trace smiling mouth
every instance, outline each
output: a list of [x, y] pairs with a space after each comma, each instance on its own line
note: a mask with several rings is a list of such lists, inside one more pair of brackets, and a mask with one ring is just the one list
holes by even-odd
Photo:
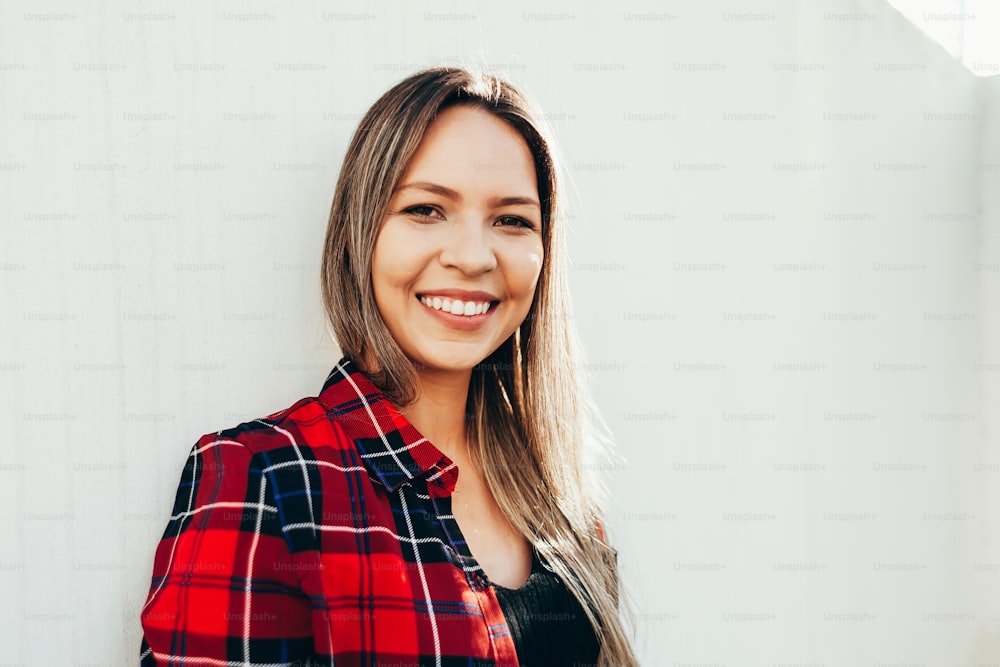
[[458, 316], [471, 317], [485, 314], [491, 311], [500, 301], [466, 301], [444, 297], [421, 295], [417, 295], [418, 300], [428, 308], [441, 312]]

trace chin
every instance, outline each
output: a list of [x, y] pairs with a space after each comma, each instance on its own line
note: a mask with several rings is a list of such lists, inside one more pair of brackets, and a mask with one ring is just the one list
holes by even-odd
[[443, 351], [427, 351], [415, 357], [411, 357], [418, 369], [425, 368], [443, 371], [463, 372], [471, 370], [489, 356], [489, 352], [485, 350], [480, 352], [464, 351]]

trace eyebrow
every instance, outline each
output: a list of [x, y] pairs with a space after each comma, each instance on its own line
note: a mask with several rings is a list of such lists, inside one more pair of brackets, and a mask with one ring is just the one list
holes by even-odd
[[[442, 185], [423, 181], [419, 181], [401, 185], [396, 188], [395, 192], [410, 188], [422, 190], [440, 195], [459, 202], [462, 198], [457, 191]], [[535, 198], [520, 196], [508, 196], [506, 197], [494, 197], [488, 200], [488, 204], [494, 208], [512, 205], [530, 205], [541, 208], [539, 203]]]

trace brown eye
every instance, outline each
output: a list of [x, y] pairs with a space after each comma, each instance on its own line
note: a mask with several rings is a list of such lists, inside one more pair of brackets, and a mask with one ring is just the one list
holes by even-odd
[[502, 226], [520, 226], [529, 229], [534, 229], [535, 227], [532, 223], [525, 219], [515, 216], [505, 216], [498, 219], [502, 223]]
[[431, 218], [436, 209], [428, 205], [418, 205], [407, 208], [402, 213], [407, 213], [419, 218]]

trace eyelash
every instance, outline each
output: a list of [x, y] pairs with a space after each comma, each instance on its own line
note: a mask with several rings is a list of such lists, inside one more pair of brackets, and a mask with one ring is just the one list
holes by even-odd
[[[416, 205], [403, 210], [403, 213], [408, 213], [419, 218], [430, 218], [430, 215], [423, 213], [417, 213], [416, 210], [421, 209], [428, 209], [435, 210], [431, 205]], [[517, 221], [524, 229], [535, 229], [535, 225], [526, 219], [516, 216], [500, 216], [500, 220], [508, 219]]]

